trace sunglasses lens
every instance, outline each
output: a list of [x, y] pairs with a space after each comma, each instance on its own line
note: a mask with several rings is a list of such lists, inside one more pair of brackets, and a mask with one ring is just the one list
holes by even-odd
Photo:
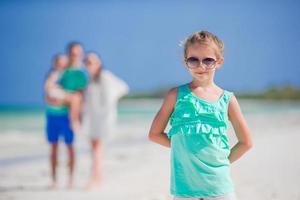
[[215, 62], [215, 59], [211, 58], [204, 58], [202, 61], [203, 64], [208, 67], [212, 67]]
[[199, 66], [199, 62], [200, 62], [198, 58], [192, 57], [190, 57], [186, 60], [188, 67], [193, 68], [197, 68]]

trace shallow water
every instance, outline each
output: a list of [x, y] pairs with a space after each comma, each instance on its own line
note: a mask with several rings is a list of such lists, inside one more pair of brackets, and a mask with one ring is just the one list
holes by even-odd
[[[24, 108], [20, 107], [16, 108], [9, 107], [0, 109], [0, 134], [12, 132], [17, 133], [39, 133], [44, 130], [45, 120], [45, 116], [43, 108]], [[118, 111], [119, 115], [119, 124], [125, 124], [129, 125], [132, 123], [136, 123], [149, 124], [158, 110], [162, 103], [162, 99], [140, 99], [136, 100], [122, 100], [119, 105]], [[300, 102], [290, 101], [281, 101], [259, 100], [239, 100], [243, 112], [245, 115], [274, 114], [287, 113], [295, 112], [300, 114]]]

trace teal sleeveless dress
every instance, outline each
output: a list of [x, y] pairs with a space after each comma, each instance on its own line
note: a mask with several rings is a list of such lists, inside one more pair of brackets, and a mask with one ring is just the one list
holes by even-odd
[[212, 197], [225, 195], [234, 192], [234, 185], [231, 178], [230, 171], [230, 163], [228, 157], [230, 153], [230, 147], [227, 134], [228, 124], [228, 106], [230, 98], [234, 93], [225, 90], [220, 98], [214, 102], [209, 102], [196, 96], [191, 91], [187, 83], [178, 87], [178, 91], [176, 103], [174, 110], [170, 118], [170, 122], [171, 128], [167, 134], [171, 141], [171, 194], [178, 197]]

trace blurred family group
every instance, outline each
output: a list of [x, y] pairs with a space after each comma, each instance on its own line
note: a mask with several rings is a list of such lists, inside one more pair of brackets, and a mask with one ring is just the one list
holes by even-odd
[[77, 133], [85, 133], [90, 137], [92, 153], [92, 164], [91, 177], [87, 184], [87, 189], [92, 189], [100, 185], [101, 179], [101, 143], [104, 136], [112, 132], [114, 128], [117, 116], [117, 104], [119, 99], [128, 93], [129, 89], [125, 82], [103, 67], [103, 64], [98, 54], [94, 52], [85, 52], [82, 45], [77, 42], [73, 42], [68, 45], [66, 54], [59, 54], [54, 57], [52, 66], [47, 76], [44, 87], [46, 104], [46, 131], [47, 139], [51, 147], [50, 159], [52, 180], [52, 188], [56, 188], [57, 182], [58, 146], [59, 139], [63, 138], [67, 147], [69, 176], [68, 187], [72, 188], [75, 162], [74, 140]]

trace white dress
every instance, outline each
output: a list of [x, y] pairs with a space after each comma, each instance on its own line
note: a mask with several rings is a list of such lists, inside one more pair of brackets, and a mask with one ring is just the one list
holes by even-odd
[[118, 100], [123, 96], [127, 94], [129, 90], [128, 85], [122, 80], [117, 77], [111, 72], [107, 70], [103, 69], [100, 73], [98, 80], [92, 80], [89, 85], [85, 92], [84, 98], [83, 115], [82, 132], [90, 135], [91, 139], [100, 139], [114, 131], [114, 127], [116, 122], [117, 116], [117, 108]]

